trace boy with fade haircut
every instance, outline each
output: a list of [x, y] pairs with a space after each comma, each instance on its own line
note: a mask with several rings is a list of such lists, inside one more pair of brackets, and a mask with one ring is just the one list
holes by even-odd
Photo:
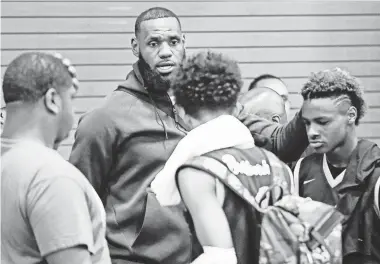
[[105, 235], [105, 213], [100, 199], [91, 185], [82, 173], [52, 149], [68, 136], [73, 124], [73, 100], [78, 89], [78, 83], [74, 67], [70, 65], [69, 61], [58, 54], [54, 55], [37, 52], [19, 54], [8, 66], [3, 77], [3, 92], [7, 110], [7, 114], [1, 139], [1, 263], [14, 264], [22, 263], [75, 264], [104, 264], [111, 263]]
[[337, 69], [320, 71], [312, 75], [301, 91], [304, 101], [302, 107], [303, 118], [305, 123], [310, 144], [314, 149], [315, 153], [298, 161], [296, 165], [294, 173], [295, 191], [301, 196], [306, 197], [335, 206], [345, 217], [343, 224], [343, 264], [360, 263], [364, 264], [375, 263], [380, 263], [380, 234], [379, 203], [380, 149], [376, 144], [364, 139], [358, 139], [356, 129], [365, 111], [365, 104], [362, 93], [362, 88], [357, 79], [344, 70]]
[[[273, 154], [263, 149], [256, 147], [249, 129], [233, 115], [242, 84], [240, 70], [236, 62], [220, 54], [208, 51], [196, 54], [185, 61], [172, 82], [175, 97], [179, 111], [183, 112], [184, 120], [192, 129], [185, 138], [180, 141], [167, 163], [174, 167], [174, 173], [179, 166], [177, 173], [177, 183], [184, 203], [187, 207], [194, 223], [196, 235], [203, 248], [203, 253], [191, 263], [195, 264], [208, 263], [223, 263], [227, 264], [238, 263], [257, 263], [259, 255], [260, 236], [259, 215], [253, 208], [208, 172], [209, 164], [214, 162], [228, 166], [243, 183], [253, 196], [264, 197], [264, 193], [273, 182], [281, 185], [285, 193], [289, 193], [292, 183], [292, 177], [290, 169]], [[179, 160], [184, 156], [189, 158], [183, 166]], [[170, 172], [166, 165], [164, 169]], [[171, 159], [179, 161], [173, 163]]]

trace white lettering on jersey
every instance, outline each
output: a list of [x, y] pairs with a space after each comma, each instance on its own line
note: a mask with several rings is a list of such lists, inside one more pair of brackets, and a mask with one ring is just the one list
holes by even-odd
[[268, 164], [264, 159], [261, 164], [252, 165], [246, 160], [245, 160], [238, 162], [235, 158], [235, 157], [229, 154], [227, 154], [222, 157], [222, 161], [226, 164], [230, 171], [236, 175], [241, 174], [243, 174], [247, 176], [257, 176], [270, 175], [270, 168]]

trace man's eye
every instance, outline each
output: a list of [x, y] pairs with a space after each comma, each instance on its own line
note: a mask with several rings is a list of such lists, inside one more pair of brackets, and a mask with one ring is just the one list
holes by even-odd
[[177, 40], [172, 40], [171, 43], [172, 45], [176, 45], [180, 42]]
[[149, 46], [154, 47], [155, 47], [159, 44], [156, 42], [151, 42], [150, 41]]
[[318, 123], [321, 125], [326, 125], [330, 122], [328, 121], [319, 121]]

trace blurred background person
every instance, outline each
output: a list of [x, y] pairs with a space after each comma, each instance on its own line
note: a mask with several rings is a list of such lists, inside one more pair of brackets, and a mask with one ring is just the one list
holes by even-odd
[[253, 80], [249, 86], [248, 91], [255, 89], [258, 87], [266, 87], [273, 90], [279, 94], [283, 99], [285, 103], [285, 108], [287, 116], [287, 118], [290, 118], [290, 108], [289, 93], [288, 89], [286, 85], [282, 79], [276, 76], [269, 74], [264, 74], [257, 77]]
[[243, 105], [243, 111], [250, 114], [254, 114], [261, 117], [273, 122], [281, 124], [287, 123], [287, 117], [285, 107], [285, 102], [282, 96], [275, 91], [269, 88], [263, 87], [256, 87], [258, 88], [252, 89], [245, 93], [239, 98], [239, 102]]

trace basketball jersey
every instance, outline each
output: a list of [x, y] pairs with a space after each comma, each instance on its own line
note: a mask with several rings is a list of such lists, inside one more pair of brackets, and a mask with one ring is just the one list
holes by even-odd
[[[331, 172], [327, 162], [326, 155], [321, 155], [313, 154], [307, 158], [307, 162], [303, 163], [304, 159], [300, 159], [297, 163], [295, 167], [294, 172], [295, 192], [304, 197], [309, 197], [314, 200], [319, 201], [331, 205], [336, 206], [339, 200], [339, 188], [342, 182], [345, 178], [345, 170], [342, 171], [338, 176], [334, 178]], [[303, 166], [302, 171], [308, 172], [300, 174], [300, 168], [302, 163]]]
[[[314, 200], [336, 206], [339, 211], [345, 215], [345, 220], [343, 223], [343, 239], [344, 263], [355, 263], [356, 259], [360, 259], [362, 264], [367, 263], [372, 263], [373, 259], [380, 260], [380, 247], [378, 246], [380, 241], [380, 222], [379, 199], [380, 177], [376, 171], [362, 188], [354, 185], [358, 184], [357, 176], [363, 165], [357, 156], [360, 148], [365, 149], [371, 149], [372, 145], [362, 139], [350, 160], [350, 164], [335, 179], [332, 175], [328, 165], [326, 155], [315, 153], [298, 161], [294, 169], [294, 175], [295, 193], [303, 197], [309, 197]], [[351, 162], [356, 162], [354, 166]], [[356, 199], [355, 205], [353, 199]]]
[[[284, 195], [290, 193], [293, 182], [292, 174], [289, 168], [272, 153], [256, 147], [248, 149], [228, 148], [214, 151], [192, 159], [178, 169], [177, 174], [182, 168], [191, 167], [210, 173], [216, 171], [213, 166], [218, 165], [223, 164], [233, 173], [237, 176], [242, 183], [250, 192], [254, 197], [259, 192], [260, 188], [273, 185], [274, 183], [282, 187], [284, 191]], [[222, 207], [228, 220], [237, 257], [240, 264], [258, 263], [261, 230], [260, 226], [261, 218], [260, 213], [255, 211], [252, 206], [228, 188], [224, 188], [224, 199], [221, 201]], [[216, 195], [218, 198], [218, 192], [216, 189]]]

